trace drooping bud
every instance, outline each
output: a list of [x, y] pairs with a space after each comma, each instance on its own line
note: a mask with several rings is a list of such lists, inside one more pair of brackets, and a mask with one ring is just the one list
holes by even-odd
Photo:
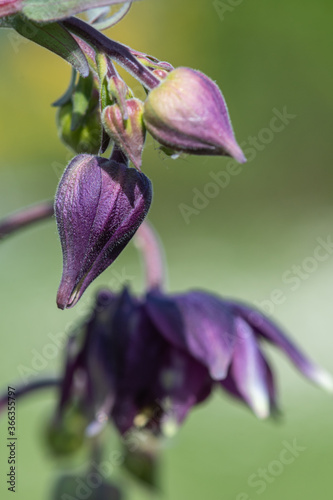
[[175, 150], [191, 154], [202, 155], [221, 155], [231, 156], [241, 163], [247, 161], [235, 138], [224, 98], [218, 86], [210, 79], [200, 72], [189, 68], [180, 67], [170, 72], [166, 78], [155, 88], [151, 90], [144, 105], [144, 121], [148, 131], [163, 145]]
[[72, 130], [73, 110], [73, 106], [71, 101], [60, 108], [57, 117], [57, 124], [59, 137], [65, 144], [65, 145], [78, 154], [82, 153], [97, 154], [99, 151], [101, 143], [101, 136], [102, 132], [101, 127], [100, 113], [98, 108], [96, 108], [87, 113], [82, 123], [74, 130]]
[[89, 284], [113, 262], [130, 240], [147, 214], [150, 206], [152, 195], [151, 183], [145, 175], [123, 164], [100, 157], [88, 155], [79, 155], [70, 162], [63, 175], [57, 190], [55, 201], [55, 211], [63, 254], [63, 273], [57, 296], [57, 303], [59, 308], [73, 307], [78, 301]]
[[136, 168], [140, 169], [142, 161], [142, 153], [144, 145], [146, 132], [142, 117], [143, 115], [143, 103], [138, 99], [133, 98], [126, 101], [128, 120], [124, 119], [122, 111], [119, 105], [115, 104], [111, 106], [107, 106], [104, 111], [102, 117], [103, 124], [106, 131], [119, 147], [123, 150], [133, 163]]

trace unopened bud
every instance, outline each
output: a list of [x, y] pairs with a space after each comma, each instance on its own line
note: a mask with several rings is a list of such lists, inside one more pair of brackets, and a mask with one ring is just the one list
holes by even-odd
[[63, 273], [57, 296], [58, 307], [62, 309], [72, 307], [76, 304], [89, 284], [113, 262], [130, 240], [144, 219], [149, 209], [152, 196], [152, 190], [150, 181], [145, 175], [123, 164], [100, 157], [88, 155], [79, 155], [70, 162], [64, 173], [57, 190], [55, 201], [55, 211], [63, 254]]

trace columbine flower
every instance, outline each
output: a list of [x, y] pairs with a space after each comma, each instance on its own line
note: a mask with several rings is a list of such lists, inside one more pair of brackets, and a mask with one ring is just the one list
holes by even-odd
[[174, 150], [196, 155], [224, 155], [231, 156], [241, 163], [247, 160], [235, 139], [226, 104], [219, 88], [214, 82], [201, 72], [188, 68], [181, 67], [172, 70], [158, 86], [150, 91], [144, 106], [144, 119], [147, 129], [155, 139], [164, 146]]
[[63, 273], [57, 296], [58, 307], [62, 308], [74, 306], [90, 283], [113, 262], [130, 240], [142, 222], [149, 209], [152, 195], [151, 183], [145, 175], [123, 164], [100, 157], [82, 154], [74, 158], [67, 167], [60, 182], [55, 199], [55, 212], [63, 253]]
[[[89, 408], [88, 421], [88, 434], [110, 417], [120, 432], [124, 433], [135, 428], [145, 428], [158, 434], [173, 432], [194, 406], [207, 398], [213, 387], [219, 386], [248, 405], [259, 418], [266, 418], [277, 406], [275, 384], [272, 371], [261, 349], [262, 342], [268, 341], [281, 348], [298, 369], [309, 379], [332, 391], [333, 385], [330, 376], [311, 363], [271, 321], [252, 308], [237, 302], [226, 301], [204, 292], [196, 291], [174, 296], [168, 296], [155, 289], [150, 291], [145, 298], [140, 300], [132, 297], [126, 289], [119, 296], [105, 290], [99, 293], [95, 310], [85, 329], [83, 339], [76, 339], [77, 345], [81, 346], [76, 356], [69, 355], [63, 384], [61, 401], [64, 409], [72, 404], [69, 396], [79, 386], [84, 408]], [[72, 339], [69, 352], [73, 352]]]

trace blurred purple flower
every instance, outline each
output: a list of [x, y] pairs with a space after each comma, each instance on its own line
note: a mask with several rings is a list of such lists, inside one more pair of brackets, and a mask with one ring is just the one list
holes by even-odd
[[91, 9], [95, 9], [101, 7], [111, 6], [117, 4], [126, 3], [128, 0], [60, 0], [56, 2], [47, 0], [0, 0], [0, 18], [12, 14], [22, 11], [25, 16], [32, 20], [43, 22], [53, 21], [67, 18], [71, 16]]
[[151, 203], [152, 193], [151, 183], [145, 175], [132, 168], [128, 168], [126, 164], [106, 159], [101, 157], [84, 154], [75, 157], [70, 163], [66, 169], [59, 184], [55, 199], [55, 211], [63, 254], [63, 273], [57, 296], [58, 307], [62, 309], [74, 306], [90, 283], [114, 261], [130, 240], [142, 222], [148, 211]]
[[168, 296], [156, 290], [151, 290], [143, 300], [134, 298], [125, 289], [119, 296], [105, 290], [99, 293], [95, 310], [86, 327], [80, 350], [75, 357], [69, 356], [62, 391], [62, 407], [70, 403], [70, 394], [75, 386], [79, 386], [92, 428], [109, 416], [122, 434], [135, 427], [144, 427], [156, 433], [173, 431], [184, 420], [191, 408], [207, 398], [213, 387], [219, 386], [248, 405], [259, 418], [268, 417], [277, 407], [275, 383], [272, 371], [261, 349], [262, 342], [268, 341], [281, 348], [298, 369], [309, 379], [332, 392], [333, 386], [331, 377], [308, 360], [272, 322], [250, 307], [234, 302], [222, 300], [210, 294], [198, 291], [172, 296]]

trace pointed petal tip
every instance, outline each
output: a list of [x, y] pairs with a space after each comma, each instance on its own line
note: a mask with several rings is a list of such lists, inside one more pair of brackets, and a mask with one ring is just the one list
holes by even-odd
[[310, 373], [309, 372], [308, 376], [314, 383], [333, 395], [333, 378], [331, 374], [324, 370], [320, 368], [316, 367], [314, 367]]

